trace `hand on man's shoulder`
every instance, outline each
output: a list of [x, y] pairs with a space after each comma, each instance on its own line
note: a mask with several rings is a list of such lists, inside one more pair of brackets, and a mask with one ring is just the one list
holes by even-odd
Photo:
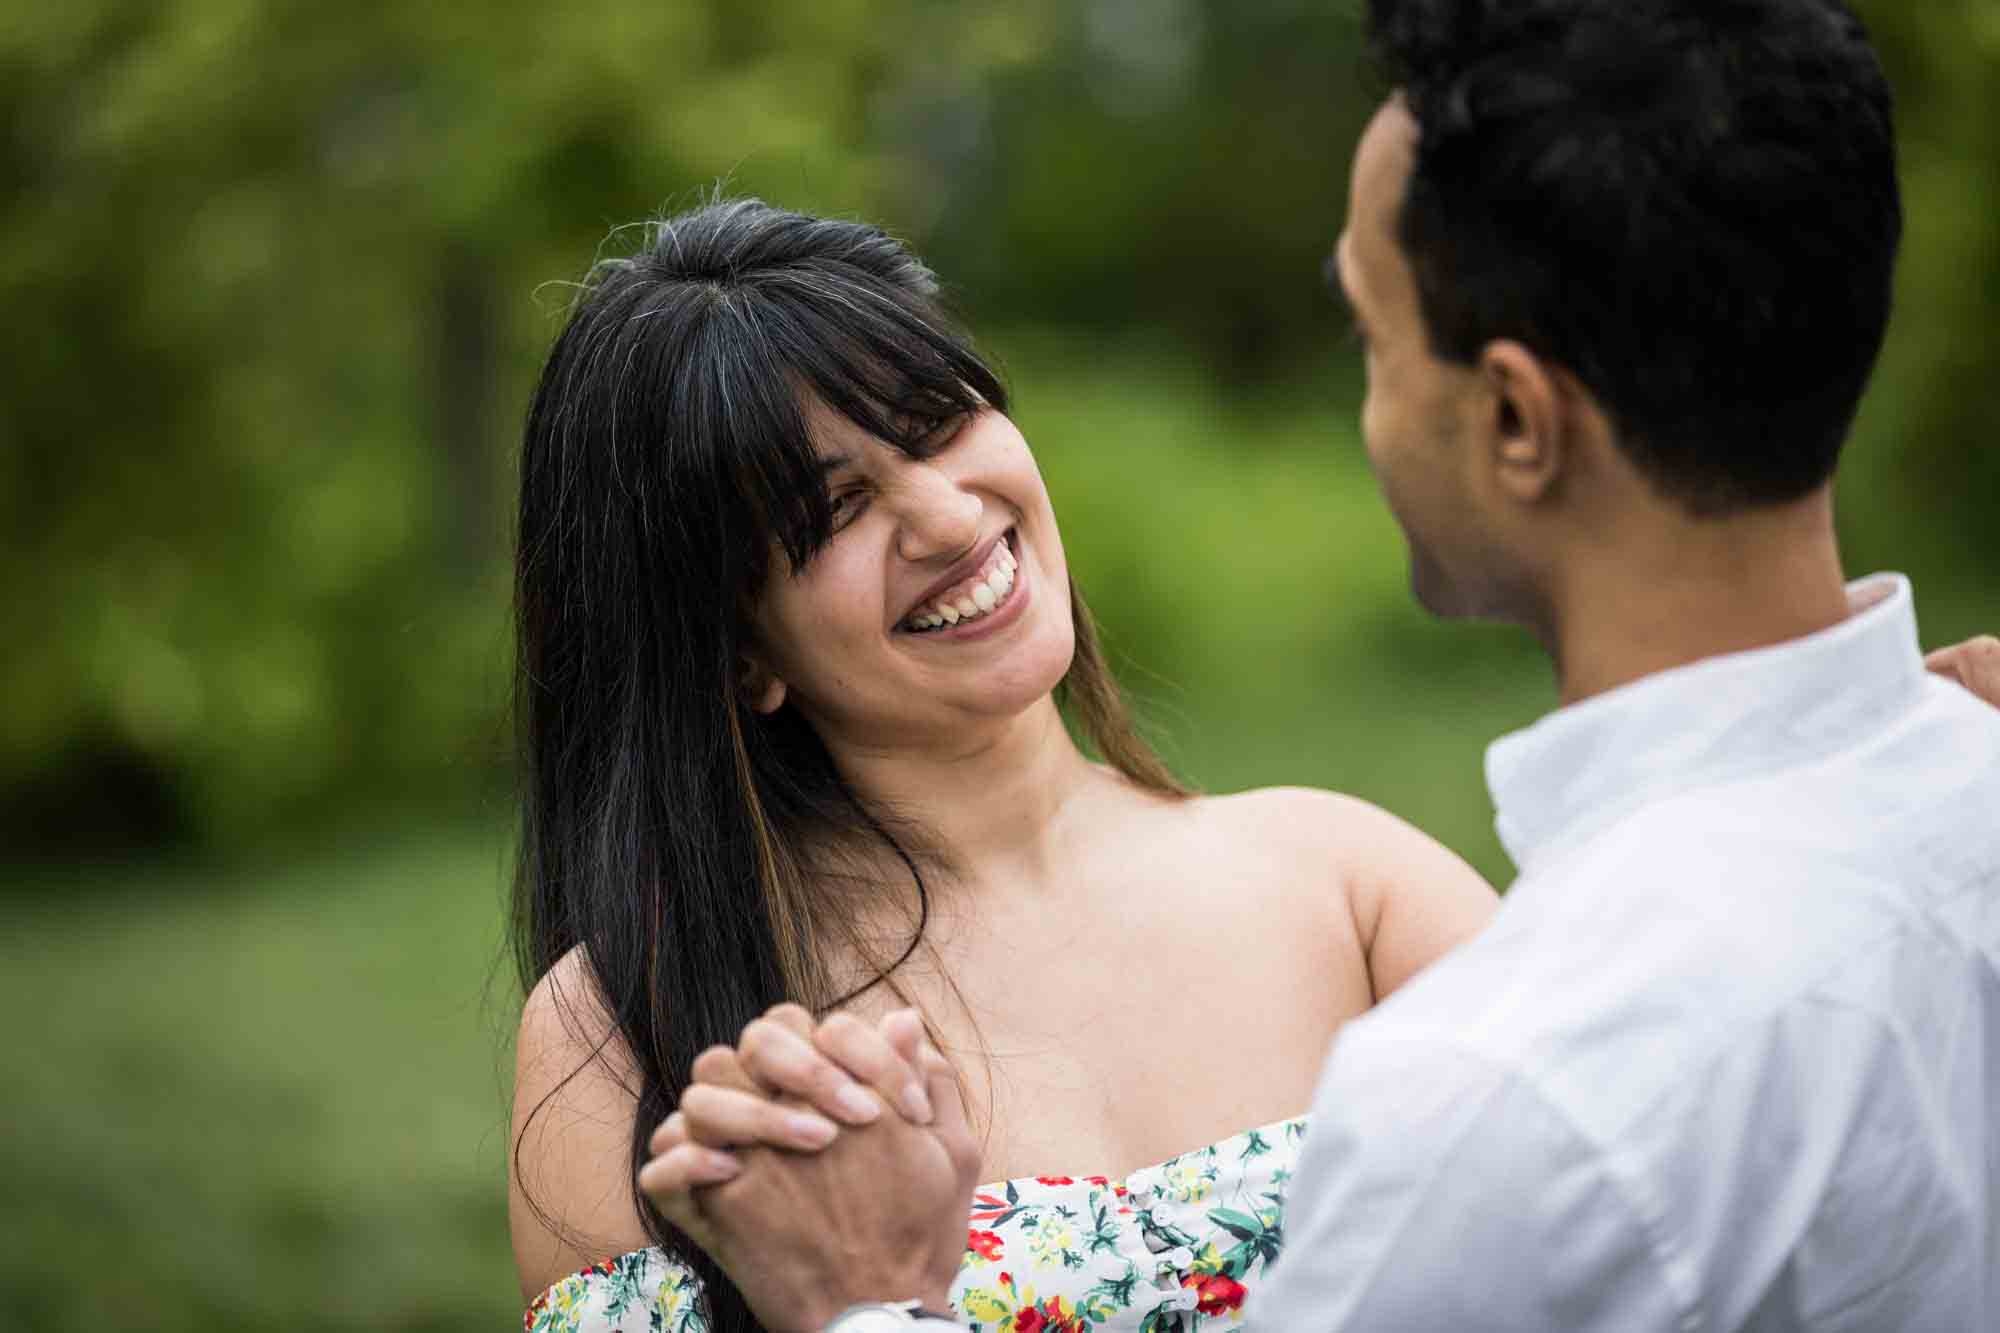
[[1932, 672], [1961, 686], [1989, 704], [2000, 707], [2000, 639], [1988, 634], [1930, 653], [1924, 662]]

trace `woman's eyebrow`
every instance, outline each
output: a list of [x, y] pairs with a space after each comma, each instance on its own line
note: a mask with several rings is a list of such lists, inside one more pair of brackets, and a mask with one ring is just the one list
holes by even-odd
[[851, 465], [853, 461], [851, 457], [845, 454], [823, 455], [818, 458], [818, 469], [823, 478]]

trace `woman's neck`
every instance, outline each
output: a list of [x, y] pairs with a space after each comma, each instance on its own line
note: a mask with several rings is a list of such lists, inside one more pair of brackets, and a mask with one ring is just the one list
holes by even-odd
[[1077, 800], [1100, 788], [1107, 776], [1080, 752], [1067, 730], [1052, 698], [1046, 697], [1021, 715], [964, 733], [948, 743], [925, 749], [872, 750], [859, 747], [835, 747], [836, 762], [858, 792], [899, 820], [912, 821], [947, 860], [953, 881], [972, 892], [1012, 891], [1034, 893], [1058, 889], [1059, 847], [1088, 801]]

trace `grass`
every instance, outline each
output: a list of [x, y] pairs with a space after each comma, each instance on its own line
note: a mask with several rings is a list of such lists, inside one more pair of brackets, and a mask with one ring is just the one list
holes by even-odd
[[0, 1161], [11, 1202], [0, 1214], [0, 1304], [16, 1328], [492, 1330], [516, 1318], [503, 1200], [504, 1059], [485, 988], [499, 954], [502, 839], [485, 830], [447, 829], [372, 839], [303, 856], [293, 865], [208, 873], [141, 867], [48, 874], [12, 893], [13, 927], [0, 944], [0, 1001], [12, 1017], [8, 1075], [0, 1092]]

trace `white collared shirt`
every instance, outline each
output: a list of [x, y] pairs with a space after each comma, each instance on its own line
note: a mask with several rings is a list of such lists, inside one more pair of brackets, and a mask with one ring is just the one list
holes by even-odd
[[1561, 711], [1492, 747], [1487, 765], [1502, 837], [1523, 871], [1491, 927], [1342, 1032], [1327, 1063], [1289, 1205], [1285, 1255], [1248, 1319], [1259, 1330], [1819, 1331], [2000, 1330], [2000, 713], [1922, 670], [1908, 582], [1886, 575], [1853, 586], [1851, 619], [1806, 639], [1667, 671]]

